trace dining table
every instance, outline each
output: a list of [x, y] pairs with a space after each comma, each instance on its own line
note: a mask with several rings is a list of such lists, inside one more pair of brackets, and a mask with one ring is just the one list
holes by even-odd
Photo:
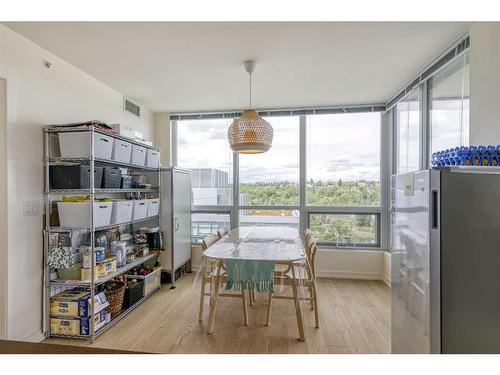
[[304, 270], [307, 269], [312, 275], [311, 266], [308, 261], [304, 246], [304, 241], [298, 229], [290, 227], [268, 226], [264, 227], [240, 227], [232, 230], [218, 241], [203, 252], [204, 261], [211, 262], [214, 266], [213, 299], [211, 304], [207, 330], [207, 334], [212, 334], [214, 326], [222, 275], [227, 272], [226, 265], [231, 262], [246, 261], [272, 261], [276, 266], [280, 265], [289, 270], [291, 283], [289, 285], [291, 286], [300, 341], [305, 341], [304, 327], [300, 303], [301, 282], [304, 278]]

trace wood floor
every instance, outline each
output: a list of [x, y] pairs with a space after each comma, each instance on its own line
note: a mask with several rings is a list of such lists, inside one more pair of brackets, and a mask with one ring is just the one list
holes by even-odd
[[171, 290], [166, 286], [91, 344], [88, 340], [51, 339], [45, 341], [50, 343], [80, 345], [112, 349], [167, 353], [390, 353], [390, 291], [381, 281], [319, 279], [318, 285], [320, 320], [320, 328], [314, 328], [314, 313], [310, 310], [308, 301], [302, 303], [306, 338], [305, 342], [298, 342], [298, 333], [292, 301], [286, 300], [275, 300], [270, 328], [264, 325], [266, 317], [266, 295], [257, 295], [257, 305], [249, 308], [250, 322], [248, 327], [244, 326], [240, 299], [224, 298], [219, 301], [214, 333], [211, 337], [205, 334], [209, 309], [206, 303], [204, 322], [198, 322], [198, 286], [192, 287], [193, 275], [186, 275], [178, 283], [176, 289]]

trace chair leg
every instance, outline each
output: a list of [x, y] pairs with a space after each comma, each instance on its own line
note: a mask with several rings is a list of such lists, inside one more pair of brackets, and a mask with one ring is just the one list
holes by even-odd
[[256, 296], [255, 291], [252, 291], [252, 296], [254, 304], [256, 301]]
[[313, 289], [310, 285], [308, 288], [309, 289], [309, 293], [311, 301], [310, 302], [311, 306], [311, 310], [314, 310], [314, 300], [313, 302], [314, 296]]
[[204, 302], [206, 281], [204, 276], [203, 275], [201, 282], [200, 302], [199, 311], [199, 321], [202, 321], [203, 317]]
[[254, 302], [253, 293], [255, 293], [251, 290], [249, 290], [249, 303], [252, 308], [254, 306]]
[[247, 326], [248, 326], [249, 322], [248, 321], [248, 312], [246, 298], [246, 294], [245, 290], [242, 290], [242, 297], [244, 316], [244, 325]]
[[271, 292], [269, 292], [268, 299], [267, 313], [266, 326], [270, 326], [271, 321], [272, 307], [272, 299], [273, 293]]
[[312, 290], [313, 295], [314, 297], [313, 301], [312, 301], [314, 305], [315, 319], [315, 327], [318, 328], [319, 328], [319, 319], [318, 300], [318, 296], [317, 291], [315, 285], [313, 285]]

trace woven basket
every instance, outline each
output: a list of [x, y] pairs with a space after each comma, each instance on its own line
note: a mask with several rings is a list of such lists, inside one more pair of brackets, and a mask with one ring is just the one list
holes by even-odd
[[121, 313], [124, 298], [126, 283], [119, 281], [114, 281], [106, 284], [104, 291], [105, 295], [108, 300], [110, 305], [106, 309], [111, 315], [112, 320]]

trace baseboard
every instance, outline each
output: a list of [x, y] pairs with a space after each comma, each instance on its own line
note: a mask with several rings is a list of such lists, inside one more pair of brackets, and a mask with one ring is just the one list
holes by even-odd
[[386, 275], [382, 275], [382, 280], [386, 286], [389, 286], [387, 287], [391, 288], [391, 282], [390, 278]]
[[33, 342], [38, 343], [36, 342], [41, 342], [45, 340], [45, 336], [42, 331], [37, 331], [30, 335], [29, 335], [23, 339], [22, 340], [22, 341]]
[[349, 279], [372, 280], [382, 280], [382, 274], [375, 272], [364, 272], [346, 271], [324, 270], [317, 270], [317, 278], [330, 278]]

